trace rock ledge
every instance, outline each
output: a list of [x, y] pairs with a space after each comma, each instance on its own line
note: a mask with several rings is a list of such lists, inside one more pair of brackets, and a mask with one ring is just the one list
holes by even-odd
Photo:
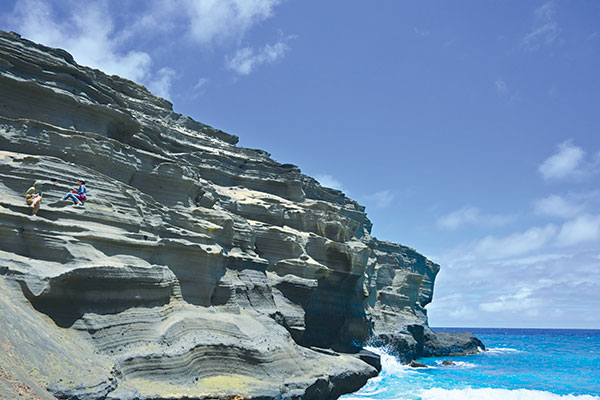
[[[0, 322], [0, 398], [144, 400], [175, 399], [282, 398], [331, 399], [360, 388], [382, 368], [376, 355], [360, 349], [370, 341], [393, 346], [405, 360], [433, 354], [450, 340], [428, 330], [425, 306], [430, 302], [438, 266], [411, 248], [374, 239], [364, 207], [336, 190], [324, 187], [292, 165], [275, 162], [265, 151], [236, 147], [237, 137], [173, 112], [171, 103], [152, 94], [139, 84], [76, 64], [69, 53], [33, 43], [14, 33], [0, 32]], [[58, 201], [81, 176], [87, 180], [90, 197], [83, 208]], [[22, 196], [35, 179], [43, 181], [44, 199], [38, 216], [32, 216]], [[452, 353], [463, 350], [451, 344]]]

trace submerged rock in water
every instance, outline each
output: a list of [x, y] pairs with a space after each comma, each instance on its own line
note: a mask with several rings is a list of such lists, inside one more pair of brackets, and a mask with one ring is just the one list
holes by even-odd
[[[173, 112], [171, 104], [130, 81], [76, 64], [67, 52], [32, 43], [15, 34], [0, 32], [0, 327], [0, 373], [0, 398], [12, 398], [19, 394], [13, 381], [27, 388], [32, 397], [92, 399], [184, 399], [248, 397], [326, 399], [357, 390], [381, 368], [376, 354], [359, 350], [371, 339], [392, 343], [409, 359], [440, 347], [428, 327], [425, 307], [431, 300], [438, 266], [410, 248], [372, 238], [364, 207], [335, 189], [325, 188], [293, 165], [277, 163], [265, 151], [236, 147], [237, 137]], [[82, 209], [57, 202], [82, 176], [87, 180], [88, 200]], [[44, 200], [37, 217], [33, 217], [22, 196], [35, 179], [43, 181]]]

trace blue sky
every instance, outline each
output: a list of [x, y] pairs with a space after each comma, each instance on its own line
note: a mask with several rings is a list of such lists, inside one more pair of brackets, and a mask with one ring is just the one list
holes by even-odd
[[274, 0], [78, 1], [6, 0], [0, 6], [0, 26], [35, 41], [70, 51], [78, 62], [133, 79], [174, 102], [174, 110], [241, 137], [239, 145], [267, 150], [280, 162], [297, 164], [304, 172], [366, 204], [376, 237], [409, 245], [442, 265], [429, 313], [431, 326], [553, 327], [600, 328], [600, 72], [600, 1], [475, 1], [439, 2]]

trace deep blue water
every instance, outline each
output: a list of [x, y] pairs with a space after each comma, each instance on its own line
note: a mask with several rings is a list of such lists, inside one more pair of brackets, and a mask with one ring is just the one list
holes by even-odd
[[[418, 360], [433, 368], [423, 369], [412, 369], [400, 364], [382, 349], [374, 349], [382, 355], [383, 370], [379, 376], [370, 380], [361, 391], [341, 397], [345, 399], [420, 399], [427, 400], [448, 399], [501, 399], [505, 400], [524, 399], [575, 399], [579, 400], [600, 399], [600, 330], [528, 329], [488, 329], [432, 328], [437, 331], [472, 331], [490, 350], [477, 355], [458, 357], [424, 358]], [[459, 364], [455, 366], [443, 366], [440, 362], [448, 358]]]

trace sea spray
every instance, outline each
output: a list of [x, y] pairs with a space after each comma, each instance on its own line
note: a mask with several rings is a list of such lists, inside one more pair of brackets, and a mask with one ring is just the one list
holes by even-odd
[[600, 398], [592, 395], [560, 395], [545, 391], [541, 391], [522, 389], [511, 390], [503, 389], [486, 388], [474, 389], [453, 389], [449, 390], [440, 388], [434, 388], [421, 391], [420, 396], [420, 400], [479, 400], [483, 399], [488, 400], [596, 400]]
[[[472, 329], [477, 336], [490, 346], [489, 350], [476, 355], [456, 357], [422, 358], [418, 360], [430, 368], [414, 369], [402, 364], [384, 348], [368, 348], [381, 356], [382, 370], [379, 376], [370, 380], [361, 391], [343, 397], [344, 399], [417, 400], [489, 399], [494, 400], [600, 400], [600, 358], [595, 351], [600, 347], [600, 330], [566, 330]], [[442, 363], [449, 360], [453, 361], [448, 366]]]

